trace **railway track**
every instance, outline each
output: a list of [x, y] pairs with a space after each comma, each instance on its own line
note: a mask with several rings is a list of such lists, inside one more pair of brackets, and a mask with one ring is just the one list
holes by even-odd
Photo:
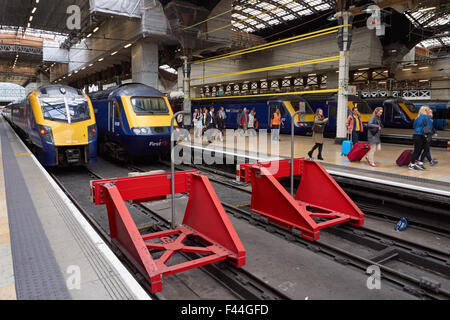
[[[329, 234], [357, 245], [369, 248], [373, 253], [367, 257], [344, 249], [333, 244], [332, 239], [328, 240], [324, 237], [318, 241], [312, 242], [306, 240], [286, 229], [275, 224], [268, 224], [263, 217], [251, 212], [249, 206], [229, 204], [221, 201], [227, 212], [237, 218], [245, 219], [250, 223], [287, 240], [321, 254], [331, 257], [336, 261], [356, 268], [365, 272], [369, 266], [375, 265], [379, 267], [385, 279], [396, 285], [401, 287], [406, 291], [416, 296], [431, 299], [450, 299], [450, 291], [446, 288], [442, 288], [442, 282], [448, 282], [450, 278], [450, 256], [448, 252], [390, 235], [372, 228], [362, 227], [357, 229], [346, 226], [325, 229], [321, 231], [325, 236]], [[210, 180], [236, 192], [243, 192], [250, 195], [251, 191], [247, 186], [237, 185], [231, 180], [231, 175], [220, 175], [217, 170], [195, 166], [206, 174]], [[401, 271], [401, 266], [396, 268], [387, 265], [393, 262], [399, 262], [407, 265], [414, 270]], [[131, 169], [141, 172], [146, 170], [132, 165]], [[177, 169], [186, 170], [186, 166], [178, 166]]]
[[[291, 299], [286, 295], [277, 289], [272, 287], [260, 279], [243, 269], [237, 269], [225, 262], [220, 262], [215, 264], [204, 266], [200, 268], [205, 273], [229, 291], [238, 299], [247, 300], [286, 300]], [[100, 235], [119, 257], [122, 261], [126, 262], [128, 268], [144, 287], [151, 296], [156, 299], [166, 300], [167, 298], [161, 293], [152, 294], [150, 286], [147, 284], [142, 275], [133, 271], [133, 267], [113, 244], [108, 234], [91, 215], [77, 200], [58, 178], [54, 173], [50, 172], [53, 178]], [[138, 229], [142, 232], [151, 232], [167, 230], [171, 228], [170, 221], [165, 218], [157, 212], [142, 204], [130, 204], [135, 208], [149, 217], [149, 222], [138, 226]], [[88, 175], [94, 179], [106, 179], [89, 168], [85, 168]], [[190, 259], [194, 259], [200, 257], [194, 253], [179, 253], [185, 258]]]

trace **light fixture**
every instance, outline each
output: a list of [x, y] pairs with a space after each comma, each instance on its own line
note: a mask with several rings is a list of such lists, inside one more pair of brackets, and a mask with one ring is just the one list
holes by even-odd
[[420, 67], [417, 69], [426, 69], [430, 67], [427, 66], [422, 66], [424, 67]]
[[437, 8], [435, 7], [431, 7], [427, 8], [421, 9], [417, 11], [419, 13], [432, 10]]
[[75, 74], [79, 72], [79, 70], [77, 70], [73, 72], [75, 73]]
[[369, 70], [369, 68], [367, 67], [365, 68], [359, 68], [358, 70], [362, 71], [363, 70]]
[[85, 37], [88, 38], [92, 36], [92, 33], [90, 33]]
[[34, 7], [31, 13], [34, 14], [37, 9], [37, 7]]
[[36, 4], [40, 3], [39, 2], [39, 0], [36, 0]]
[[93, 32], [94, 34], [97, 30], [98, 32], [99, 27], [95, 27], [97, 28], [94, 28]]
[[419, 80], [419, 82], [428, 82], [430, 80], [428, 80], [422, 79], [424, 80]]
[[313, 74], [308, 74], [308, 76], [316, 76], [316, 73], [311, 73]]
[[126, 48], [127, 48], [131, 46], [133, 44], [131, 43], [128, 44], [123, 47]]
[[408, 71], [412, 69], [410, 68], [406, 68], [402, 69], [402, 71]]
[[114, 51], [116, 52], [111, 53], [111, 57], [112, 56], [118, 53], [118, 51]]
[[398, 51], [394, 49], [390, 51], [394, 53]]
[[27, 24], [27, 28], [30, 28], [31, 23], [30, 22]]
[[100, 58], [99, 60], [98, 58], [98, 62], [100, 62], [104, 60], [104, 58]]
[[86, 68], [87, 67], [83, 67], [82, 69], [81, 67], [81, 70], [85, 70]]
[[31, 15], [29, 19], [29, 23], [30, 22], [33, 20], [33, 16]]
[[92, 63], [87, 66], [89, 67], [93, 66], [93, 63]]

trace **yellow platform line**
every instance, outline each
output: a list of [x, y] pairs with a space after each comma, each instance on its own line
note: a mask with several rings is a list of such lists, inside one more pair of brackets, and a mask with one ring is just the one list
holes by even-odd
[[15, 153], [15, 156], [25, 156], [33, 154], [29, 152], [27, 153]]

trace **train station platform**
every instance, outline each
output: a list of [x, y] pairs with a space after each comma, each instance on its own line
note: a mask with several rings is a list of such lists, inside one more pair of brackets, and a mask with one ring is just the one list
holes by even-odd
[[[395, 162], [401, 152], [408, 149], [413, 150], [413, 145], [404, 145], [381, 143], [381, 151], [376, 152], [374, 157], [377, 167], [371, 167], [364, 159], [359, 162], [350, 162], [346, 156], [341, 156], [341, 145], [334, 144], [334, 139], [325, 139], [322, 154], [324, 160], [320, 161], [324, 167], [330, 174], [382, 184], [445, 196], [450, 196], [450, 150], [442, 148], [431, 148], [432, 157], [438, 159], [439, 163], [435, 166], [431, 166], [425, 163], [426, 170], [422, 171], [411, 170], [406, 167], [398, 167]], [[290, 158], [291, 154], [291, 137], [287, 135], [280, 135], [280, 140], [277, 147], [273, 147], [269, 134], [267, 138], [266, 151], [261, 151], [261, 146], [265, 144], [260, 142], [258, 137], [242, 137], [225, 135], [223, 142], [214, 141], [211, 143], [201, 142], [197, 139], [191, 142], [181, 142], [182, 145], [195, 149], [209, 150], [246, 159], [246, 162], [254, 162]], [[306, 136], [295, 136], [294, 158], [308, 157], [307, 153], [314, 144], [312, 137]], [[317, 160], [317, 149], [312, 156]]]
[[0, 264], [0, 300], [68, 300], [72, 299], [99, 300], [150, 299], [148, 295], [71, 202], [49, 175], [4, 119], [0, 117]]

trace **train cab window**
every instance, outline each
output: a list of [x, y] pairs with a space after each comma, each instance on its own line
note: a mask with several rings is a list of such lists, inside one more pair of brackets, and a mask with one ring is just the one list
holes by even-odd
[[354, 108], [355, 107], [357, 107], [360, 114], [371, 114], [372, 112], [372, 111], [367, 103], [368, 102], [362, 101], [353, 101]]
[[120, 119], [121, 115], [121, 112], [120, 107], [117, 101], [114, 101], [114, 117]]
[[409, 102], [405, 102], [404, 104], [408, 110], [412, 113], [418, 113], [418, 110], [414, 104], [408, 101]]
[[164, 99], [161, 97], [134, 97], [130, 99], [134, 111], [137, 115], [160, 114], [168, 114], [169, 110]]

